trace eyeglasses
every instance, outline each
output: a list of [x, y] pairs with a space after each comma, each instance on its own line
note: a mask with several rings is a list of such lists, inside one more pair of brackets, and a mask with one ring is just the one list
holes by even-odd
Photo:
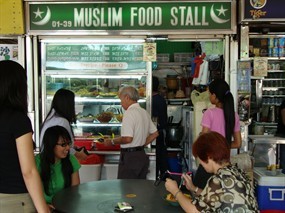
[[62, 147], [71, 146], [72, 143], [70, 142], [64, 142], [66, 143], [56, 144], [57, 145], [58, 145]]

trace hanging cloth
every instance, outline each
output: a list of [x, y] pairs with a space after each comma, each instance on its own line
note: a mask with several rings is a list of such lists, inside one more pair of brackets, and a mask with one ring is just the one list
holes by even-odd
[[193, 77], [194, 78], [198, 78], [199, 76], [200, 66], [203, 62], [203, 60], [206, 56], [204, 52], [202, 55], [196, 56], [194, 60], [195, 66], [195, 71]]
[[197, 59], [198, 64], [196, 64], [196, 69], [198, 65], [199, 69], [198, 72], [197, 70], [198, 76], [193, 78], [192, 83], [194, 85], [207, 85], [209, 77], [208, 62], [208, 61], [203, 58], [205, 58], [205, 54], [203, 54], [203, 55], [198, 58], [200, 59]]
[[209, 62], [207, 60], [203, 60], [203, 62], [201, 66], [200, 67], [200, 71], [201, 75], [200, 73], [199, 78], [200, 80], [199, 85], [207, 85], [209, 80]]

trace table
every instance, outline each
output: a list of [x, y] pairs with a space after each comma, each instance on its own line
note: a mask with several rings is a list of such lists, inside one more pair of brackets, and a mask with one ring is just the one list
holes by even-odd
[[[164, 182], [163, 182], [158, 186], [154, 186], [154, 180], [145, 180], [137, 179], [139, 180], [127, 179], [121, 180], [115, 179], [117, 180], [103, 180], [84, 183], [77, 186], [67, 188], [57, 193], [53, 199], [53, 204], [57, 210], [68, 213], [98, 213], [102, 212], [107, 213], [114, 213], [114, 208], [118, 203], [123, 201], [128, 202], [133, 206], [136, 213], [140, 212], [143, 213], [159, 212], [163, 213], [172, 212], [184, 212], [180, 206], [173, 206], [164, 200], [164, 196], [168, 193], [165, 189]], [[132, 195], [137, 195], [134, 197], [128, 197]]]

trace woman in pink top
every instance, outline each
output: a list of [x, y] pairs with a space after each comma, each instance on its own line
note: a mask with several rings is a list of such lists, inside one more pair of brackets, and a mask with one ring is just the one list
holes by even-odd
[[[228, 145], [232, 148], [239, 148], [241, 145], [241, 141], [240, 122], [238, 114], [234, 110], [234, 101], [232, 93], [230, 92], [230, 88], [227, 82], [222, 79], [216, 79], [209, 84], [210, 102], [217, 107], [211, 108], [206, 110], [203, 115], [201, 124], [202, 130], [201, 134], [213, 131], [217, 132], [224, 136], [227, 140]], [[206, 185], [207, 181], [212, 174], [207, 173], [200, 165], [193, 180], [194, 185], [198, 186], [198, 187], [203, 189]]]

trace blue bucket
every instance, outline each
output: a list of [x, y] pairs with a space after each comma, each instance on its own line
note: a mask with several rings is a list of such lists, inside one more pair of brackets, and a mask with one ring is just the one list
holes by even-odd
[[182, 171], [182, 167], [177, 156], [173, 157], [168, 157], [168, 162], [169, 170], [170, 172], [174, 172], [181, 173]]

